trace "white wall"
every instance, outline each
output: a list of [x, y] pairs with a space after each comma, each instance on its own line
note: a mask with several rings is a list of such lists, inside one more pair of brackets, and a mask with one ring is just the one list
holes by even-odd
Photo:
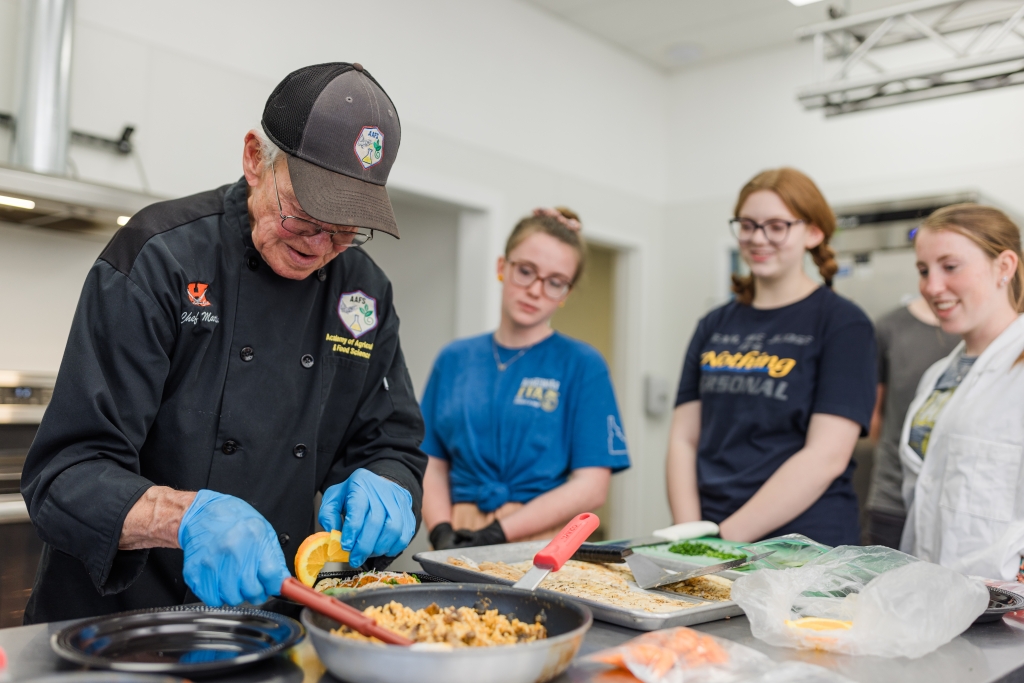
[[725, 297], [725, 250], [729, 243], [726, 221], [731, 216], [736, 195], [745, 182], [762, 169], [784, 165], [796, 166], [814, 178], [832, 204], [839, 204], [976, 189], [1017, 213], [1024, 209], [1024, 128], [1020, 124], [1024, 103], [1024, 88], [1010, 88], [829, 118], [818, 112], [805, 112], [794, 97], [798, 87], [812, 82], [810, 44], [800, 44], [688, 70], [670, 79], [670, 135], [668, 197], [666, 286], [679, 295], [677, 313], [666, 327], [666, 337], [680, 340], [675, 355], [660, 359], [660, 365], [673, 360], [679, 368], [683, 349], [698, 317]]
[[[447, 140], [446, 155], [456, 159], [471, 146], [652, 199], [663, 197], [667, 156], [658, 142], [667, 135], [664, 75], [522, 3], [506, 0], [430, 0], [394, 0], [370, 4], [349, 0], [309, 0], [282, 5], [268, 0], [185, 0], [173, 3], [136, 2], [132, 0], [80, 0], [77, 4], [71, 117], [73, 127], [113, 135], [125, 122], [138, 125], [138, 143], [154, 190], [173, 196], [198, 191], [238, 174], [238, 138], [259, 120], [267, 94], [282, 77], [297, 67], [327, 61], [361, 61], [393, 97], [402, 120], [404, 148], [417, 145], [417, 130], [439, 134]], [[10, 108], [15, 35], [16, 0], [0, 0], [0, 107]], [[139, 186], [132, 163], [76, 148], [74, 155], [83, 176]], [[623, 137], [645, 144], [644, 174], [623, 173], [623, 159], [636, 151], [621, 144]]]
[[85, 276], [105, 244], [105, 240], [53, 230], [32, 228], [0, 223], [0, 283], [6, 294], [0, 298], [0, 369], [9, 370], [55, 372], [62, 357], [79, 296]]
[[[639, 404], [642, 373], [663, 341], [652, 332], [660, 297], [655, 252], [661, 239], [668, 156], [668, 79], [663, 74], [523, 3], [512, 0], [392, 0], [369, 4], [347, 0], [307, 0], [283, 5], [266, 0], [158, 3], [123, 0], [78, 0], [70, 113], [72, 128], [113, 136], [127, 123], [137, 125], [136, 144], [152, 193], [175, 197], [230, 182], [240, 176], [241, 140], [246, 130], [257, 123], [270, 90], [289, 70], [320, 61], [360, 61], [376, 76], [395, 101], [403, 122], [403, 144], [392, 178], [393, 186], [460, 205], [459, 228], [474, 248], [458, 251], [461, 295], [455, 310], [455, 327], [462, 335], [482, 331], [497, 320], [497, 289], [491, 266], [514, 222], [537, 205], [567, 204], [580, 212], [590, 230], [629, 244], [631, 264], [630, 368], [617, 386], [635, 465], [617, 484], [629, 497], [612, 529], [635, 534], [668, 522], [663, 501], [647, 502], [648, 491], [662, 491], [663, 425], [647, 423]], [[81, 178], [146, 190], [134, 161], [75, 146], [70, 154]], [[85, 267], [66, 270], [66, 285], [38, 299], [38, 311], [53, 311], [43, 324], [52, 340], [65, 336]], [[16, 0], [0, 0], [0, 111], [12, 110]], [[11, 353], [10, 343], [0, 334], [0, 359], [32, 363], [35, 370], [56, 370], [63, 343], [40, 346], [31, 358]], [[17, 247], [23, 271], [45, 271], [52, 259], [50, 239], [39, 237], [29, 248]], [[82, 265], [91, 261], [103, 245], [88, 244], [73, 250]], [[0, 271], [0, 286], [11, 292], [13, 274]], [[0, 253], [15, 245], [5, 231], [0, 234]], [[402, 345], [411, 350], [417, 341], [405, 337]], [[401, 314], [409, 327], [411, 312]]]
[[[390, 92], [403, 119], [403, 146], [391, 180], [396, 189], [458, 206], [454, 308], [436, 328], [422, 327], [424, 342], [404, 337], [406, 352], [418, 349], [414, 377], [425, 377], [426, 358], [449, 323], [460, 335], [481, 332], [497, 320], [497, 291], [491, 266], [514, 222], [537, 205], [566, 204], [582, 214], [588, 235], [623, 250], [618, 346], [623, 355], [616, 382], [634, 462], [633, 470], [616, 478], [617, 518], [612, 534], [637, 534], [668, 523], [662, 472], [668, 420], [645, 418], [641, 401], [644, 374], [677, 379], [683, 353], [698, 317], [726, 296], [728, 234], [725, 223], [740, 185], [760, 169], [789, 163], [810, 173], [834, 204], [974, 188], [1024, 214], [1024, 129], [1017, 123], [1024, 106], [1024, 89], [1009, 89], [834, 118], [801, 111], [793, 93], [811, 79], [809, 47], [798, 45], [698, 67], [670, 77], [516, 0], [387, 0], [369, 5], [351, 0], [301, 0], [282, 8], [269, 0], [159, 3], [124, 0], [79, 0], [73, 73], [72, 122], [73, 128], [114, 136], [126, 122], [138, 125], [137, 145], [152, 191], [170, 197], [203, 190], [238, 178], [241, 138], [258, 121], [269, 90], [291, 69], [318, 61], [353, 60], [364, 63]], [[17, 292], [27, 277], [50, 279], [34, 289], [33, 300], [0, 301], [0, 358], [38, 370], [56, 370], [82, 276], [103, 245], [53, 233], [0, 230], [0, 288]], [[133, 161], [74, 146], [72, 156], [82, 178], [141, 188], [140, 174]], [[16, 0], [0, 0], [0, 112], [12, 109]], [[398, 300], [406, 331], [421, 311], [401, 309], [408, 273], [393, 265]], [[7, 321], [30, 316], [29, 341], [17, 346]], [[417, 251], [413, 236], [392, 245], [403, 258]]]

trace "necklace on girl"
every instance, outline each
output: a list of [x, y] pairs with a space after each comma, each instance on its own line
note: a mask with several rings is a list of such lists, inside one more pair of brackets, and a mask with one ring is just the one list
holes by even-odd
[[530, 350], [533, 348], [533, 345], [523, 348], [516, 354], [506, 362], [501, 362], [497, 346], [494, 336], [492, 334], [492, 350], [494, 359], [499, 372], [504, 372], [508, 367], [521, 358]]

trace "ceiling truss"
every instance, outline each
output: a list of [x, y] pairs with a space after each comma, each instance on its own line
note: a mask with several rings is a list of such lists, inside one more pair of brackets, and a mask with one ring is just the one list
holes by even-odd
[[797, 38], [814, 41], [814, 83], [800, 89], [796, 97], [807, 110], [821, 109], [829, 116], [1009, 86], [1024, 83], [1024, 0], [917, 0], [881, 10], [836, 19], [802, 28], [797, 33]]

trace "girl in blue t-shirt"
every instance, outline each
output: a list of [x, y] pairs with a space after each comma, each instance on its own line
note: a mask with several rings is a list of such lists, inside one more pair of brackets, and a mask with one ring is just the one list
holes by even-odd
[[424, 480], [423, 518], [435, 549], [492, 544], [552, 537], [573, 516], [598, 507], [604, 502], [612, 473], [629, 467], [626, 444], [607, 366], [595, 348], [555, 332], [550, 326], [551, 317], [564, 302], [583, 269], [585, 249], [577, 216], [567, 209], [539, 209], [516, 225], [497, 264], [497, 278], [503, 283], [500, 324], [496, 332], [453, 342], [440, 352], [429, 379], [421, 405], [426, 427], [422, 450], [430, 456]]
[[[731, 226], [742, 258], [750, 269], [750, 277], [734, 277], [735, 300], [710, 312], [699, 323], [686, 355], [671, 428], [667, 473], [670, 504], [675, 522], [708, 519], [719, 523], [723, 539], [746, 542], [788, 533], [801, 533], [827, 545], [859, 544], [858, 504], [852, 486], [852, 453], [858, 437], [867, 431], [875, 399], [875, 339], [870, 321], [856, 305], [832, 292], [831, 281], [838, 268], [828, 241], [835, 229], [835, 215], [812, 180], [795, 169], [783, 168], [757, 174], [740, 192]], [[823, 287], [804, 272], [805, 253], [809, 251], [827, 286]]]

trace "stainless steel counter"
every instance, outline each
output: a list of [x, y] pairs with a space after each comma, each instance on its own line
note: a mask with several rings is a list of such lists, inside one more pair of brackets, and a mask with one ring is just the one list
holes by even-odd
[[[1024, 616], [1009, 615], [1003, 621], [975, 626], [937, 651], [916, 660], [852, 657], [771, 647], [753, 638], [745, 616], [699, 625], [695, 629], [732, 640], [759, 650], [776, 660], [800, 660], [829, 668], [855, 681], [866, 683], [967, 683], [1024, 682]], [[11, 681], [23, 681], [49, 673], [76, 670], [59, 660], [49, 647], [49, 635], [67, 623], [0, 629], [0, 646], [7, 652]], [[334, 683], [336, 679], [325, 673], [308, 639], [287, 654], [229, 677], [205, 679], [235, 683]], [[584, 655], [622, 642], [641, 633], [622, 627], [596, 622], [587, 636], [580, 654]], [[558, 679], [559, 683], [583, 683], [587, 676], [571, 671]]]

